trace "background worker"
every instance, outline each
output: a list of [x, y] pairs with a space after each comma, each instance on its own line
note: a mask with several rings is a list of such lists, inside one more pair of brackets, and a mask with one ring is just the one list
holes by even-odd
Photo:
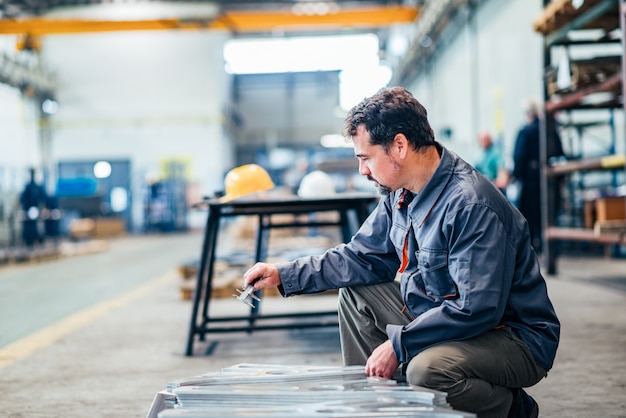
[[406, 89], [396, 87], [382, 90], [354, 107], [347, 115], [344, 134], [353, 141], [360, 173], [376, 184], [382, 196], [380, 202], [349, 243], [339, 245], [321, 255], [305, 257], [277, 264], [257, 263], [244, 274], [244, 285], [254, 283], [255, 288], [277, 287], [284, 296], [319, 292], [327, 289], [340, 288], [338, 309], [343, 360], [346, 365], [364, 365], [367, 375], [389, 378], [403, 365], [408, 383], [446, 392], [448, 402], [453, 408], [477, 413], [479, 417], [518, 417], [537, 416], [538, 405], [522, 388], [534, 385], [546, 376], [553, 363], [558, 344], [560, 326], [549, 298], [524, 218], [492, 184], [469, 164], [436, 142], [424, 108]]
[[482, 152], [480, 159], [475, 164], [476, 169], [484, 175], [491, 181], [504, 193], [508, 183], [509, 173], [505, 166], [503, 157], [499, 147], [495, 145], [489, 132], [483, 130], [478, 133], [477, 140]]
[[36, 179], [35, 168], [29, 169], [29, 181], [25, 184], [24, 188], [19, 197], [19, 201], [22, 212], [22, 241], [26, 247], [32, 247], [43, 242], [43, 236], [39, 229], [39, 221], [42, 210], [46, 205], [47, 197], [43, 186], [36, 183]]
[[[538, 105], [533, 101], [528, 101], [523, 104], [526, 122], [517, 134], [513, 156], [513, 177], [518, 183], [520, 188], [517, 206], [528, 222], [533, 246], [537, 253], [541, 253], [543, 248], [541, 231], [542, 225], [540, 162], [540, 123]], [[554, 126], [554, 121], [550, 121], [550, 125], [547, 130], [547, 157], [564, 156], [561, 140]], [[553, 192], [559, 193], [558, 187], [553, 187]], [[551, 201], [558, 201], [557, 195]]]

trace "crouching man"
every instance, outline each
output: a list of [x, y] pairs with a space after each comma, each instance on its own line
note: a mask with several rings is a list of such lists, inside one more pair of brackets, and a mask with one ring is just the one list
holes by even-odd
[[523, 389], [544, 379], [553, 364], [559, 340], [560, 325], [547, 292], [525, 219], [496, 187], [456, 154], [436, 142], [424, 108], [406, 89], [396, 87], [382, 90], [355, 106], [347, 115], [344, 135], [353, 142], [360, 173], [376, 184], [382, 196], [380, 202], [349, 243], [342, 244], [319, 255], [276, 264], [258, 263], [246, 272], [243, 285], [253, 283], [256, 289], [274, 286], [285, 296], [311, 293], [340, 288], [338, 312], [344, 365], [364, 365], [367, 375], [390, 378], [402, 364], [409, 384], [447, 392], [449, 404], [455, 409], [477, 413], [478, 417], [537, 417], [538, 405]]

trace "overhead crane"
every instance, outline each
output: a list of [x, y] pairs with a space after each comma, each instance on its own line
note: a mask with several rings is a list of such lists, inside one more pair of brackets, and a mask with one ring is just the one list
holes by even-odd
[[291, 11], [224, 11], [211, 18], [200, 18], [196, 19], [176, 18], [129, 20], [99, 20], [93, 19], [40, 17], [7, 19], [0, 19], [0, 34], [27, 35], [36, 37], [48, 35], [122, 31], [171, 30], [223, 30], [238, 33], [256, 33], [280, 31], [288, 32], [309, 31], [335, 31], [347, 29], [367, 29], [387, 27], [394, 24], [411, 23], [417, 19], [419, 12], [417, 7], [396, 6], [379, 6], [340, 8], [332, 12], [324, 14], [297, 14]]

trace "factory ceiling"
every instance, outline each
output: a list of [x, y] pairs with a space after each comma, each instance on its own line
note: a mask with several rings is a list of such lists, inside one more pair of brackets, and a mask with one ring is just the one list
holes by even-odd
[[[232, 38], [243, 37], [350, 34], [367, 32], [377, 34], [380, 44], [381, 56], [386, 56], [392, 31], [395, 26], [405, 26], [405, 35], [410, 36], [408, 50], [395, 65], [392, 84], [401, 85], [427, 67], [430, 59], [453, 37], [469, 14], [486, 0], [247, 0], [172, 0], [168, 1], [150, 0], [0, 0], [0, 35], [18, 35], [17, 49], [37, 49], [40, 37], [59, 34], [143, 30], [227, 30]], [[120, 15], [120, 10], [132, 14]], [[117, 14], [111, 14], [114, 8]]]

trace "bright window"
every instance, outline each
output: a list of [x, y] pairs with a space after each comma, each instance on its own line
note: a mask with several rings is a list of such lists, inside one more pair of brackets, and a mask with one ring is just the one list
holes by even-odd
[[391, 77], [391, 69], [379, 62], [379, 40], [375, 34], [353, 35], [257, 39], [237, 39], [227, 42], [224, 48], [225, 70], [233, 74], [252, 74], [340, 70], [340, 104], [343, 109], [348, 109], [366, 96], [370, 95], [386, 85]]

